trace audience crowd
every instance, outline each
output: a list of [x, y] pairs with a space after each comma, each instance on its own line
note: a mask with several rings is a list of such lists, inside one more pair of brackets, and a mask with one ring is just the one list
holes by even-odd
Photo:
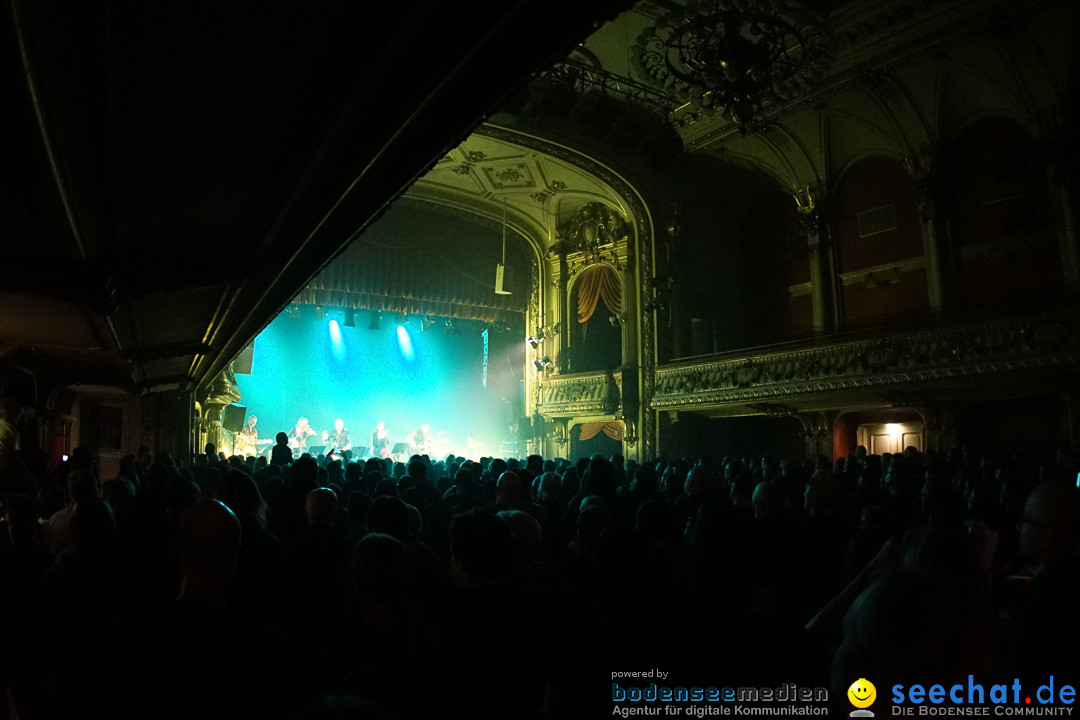
[[10, 447], [0, 472], [3, 529], [0, 558], [0, 718], [108, 717], [131, 718], [566, 718], [611, 716], [611, 673], [661, 669], [673, 685], [826, 687], [837, 710], [847, 713], [846, 688], [860, 676], [894, 683], [1009, 682], [1077, 682], [1080, 573], [1077, 468], [1069, 452], [1043, 461], [1013, 451], [982, 459], [963, 452], [869, 456], [861, 446], [852, 457], [803, 463], [762, 456], [633, 461], [597, 456], [578, 460], [414, 457], [407, 463], [315, 457], [226, 458], [211, 447], [190, 461], [144, 448], [122, 460], [116, 477], [100, 478], [92, 454], [79, 450], [52, 472], [31, 470]]

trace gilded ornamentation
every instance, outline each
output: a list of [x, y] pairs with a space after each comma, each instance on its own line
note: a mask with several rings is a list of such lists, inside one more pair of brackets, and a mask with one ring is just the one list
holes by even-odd
[[497, 190], [516, 189], [527, 189], [536, 187], [536, 182], [528, 166], [522, 162], [511, 165], [507, 165], [497, 168], [485, 165], [483, 169], [493, 188]]
[[557, 234], [559, 241], [552, 246], [551, 252], [559, 255], [582, 254], [586, 265], [604, 260], [605, 250], [614, 247], [617, 241], [627, 237], [629, 230], [627, 224], [619, 212], [602, 203], [594, 202], [584, 206], [559, 228]]
[[469, 175], [476, 164], [483, 160], [487, 156], [482, 151], [476, 150], [462, 151], [465, 159], [461, 164], [451, 170], [458, 175]]
[[565, 182], [559, 180], [555, 180], [548, 184], [545, 189], [530, 195], [531, 199], [542, 205], [546, 204], [546, 202], [559, 193], [565, 191], [568, 187]]
[[845, 390], [903, 388], [914, 383], [967, 376], [979, 376], [1053, 366], [1066, 366], [1080, 363], [1080, 314], [1069, 314], [987, 322], [952, 328], [922, 331], [880, 339], [853, 341], [747, 358], [739, 358], [657, 369], [653, 409], [729, 403], [749, 404], [772, 399]]
[[[653, 273], [652, 263], [654, 238], [652, 222], [643, 202], [635, 190], [607, 167], [574, 153], [563, 146], [520, 134], [508, 129], [486, 125], [476, 130], [479, 134], [529, 147], [574, 164], [607, 184], [628, 203], [634, 221], [631, 229], [634, 234], [627, 244], [628, 258], [637, 262], [639, 282], [639, 297], [645, 297], [650, 290], [649, 283]], [[655, 386], [655, 363], [653, 351], [655, 344], [655, 331], [652, 313], [644, 313], [640, 318], [640, 359], [642, 374], [640, 401], [643, 411], [640, 431], [641, 457], [651, 458], [656, 456], [656, 414], [649, 409]]]
[[617, 414], [621, 406], [621, 378], [610, 374], [598, 373], [558, 376], [546, 378], [541, 389], [541, 398], [538, 411], [546, 417], [569, 416], [583, 414]]

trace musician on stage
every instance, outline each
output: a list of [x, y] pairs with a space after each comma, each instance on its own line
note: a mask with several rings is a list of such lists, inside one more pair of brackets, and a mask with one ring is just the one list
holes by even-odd
[[351, 441], [348, 430], [344, 426], [343, 419], [339, 418], [334, 421], [334, 430], [328, 434], [327, 443], [330, 447], [340, 453], [344, 453], [352, 449]]
[[414, 451], [421, 454], [429, 454], [433, 448], [434, 444], [434, 438], [432, 434], [428, 423], [423, 423], [418, 430], [412, 432], [407, 437]]
[[372, 457], [380, 457], [385, 458], [390, 456], [392, 446], [389, 433], [387, 429], [384, 421], [379, 421], [376, 426], [376, 430], [372, 433], [370, 445], [371, 446], [370, 453]]
[[243, 429], [236, 434], [235, 445], [235, 454], [242, 457], [250, 455], [255, 455], [257, 452], [256, 440], [257, 442], [257, 431], [255, 427], [257, 422], [257, 417], [253, 415], [249, 416]]
[[307, 417], [300, 417], [289, 438], [289, 447], [301, 453], [306, 452], [307, 438], [316, 435], [315, 431], [310, 426]]

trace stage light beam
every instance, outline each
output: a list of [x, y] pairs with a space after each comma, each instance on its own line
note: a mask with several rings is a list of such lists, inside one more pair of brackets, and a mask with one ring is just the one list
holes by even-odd
[[400, 324], [397, 328], [397, 333], [399, 348], [404, 358], [410, 361], [414, 359], [415, 355], [411, 339], [405, 326]]
[[336, 319], [329, 322], [329, 330], [331, 345], [331, 352], [336, 361], [340, 363], [345, 361], [347, 354], [342, 335], [341, 329]]

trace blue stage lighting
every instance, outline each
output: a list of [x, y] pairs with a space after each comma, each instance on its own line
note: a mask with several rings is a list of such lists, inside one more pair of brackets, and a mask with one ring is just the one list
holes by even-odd
[[406, 359], [411, 361], [415, 355], [411, 339], [405, 326], [400, 324], [397, 328], [397, 332], [399, 347], [402, 354]]
[[334, 358], [339, 362], [344, 362], [347, 354], [342, 335], [341, 329], [336, 319], [329, 322], [329, 329], [331, 344], [331, 350]]

